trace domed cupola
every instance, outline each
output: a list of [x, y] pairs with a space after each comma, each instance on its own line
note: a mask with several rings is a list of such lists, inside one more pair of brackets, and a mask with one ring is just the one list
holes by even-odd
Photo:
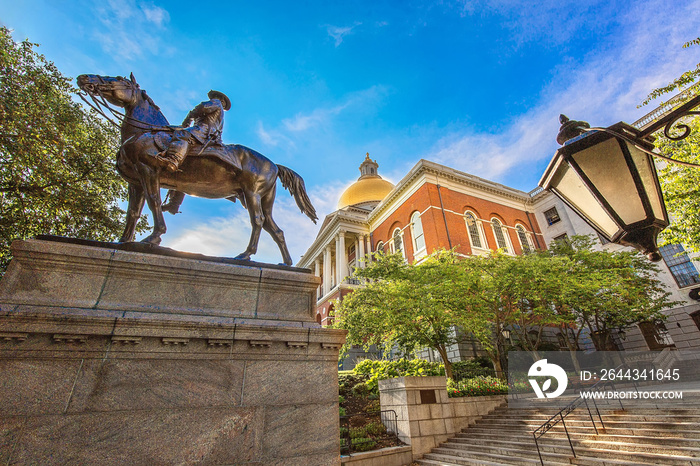
[[338, 210], [348, 206], [374, 207], [381, 202], [394, 187], [392, 183], [382, 179], [378, 174], [378, 163], [369, 158], [368, 152], [365, 159], [359, 167], [361, 174], [357, 181], [348, 187], [341, 196], [338, 203]]

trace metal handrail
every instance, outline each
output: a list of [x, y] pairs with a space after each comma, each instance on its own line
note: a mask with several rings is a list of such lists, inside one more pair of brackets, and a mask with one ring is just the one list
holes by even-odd
[[[598, 430], [588, 403], [588, 399], [579, 394], [579, 397], [574, 400], [533, 431], [533, 436], [537, 449], [539, 458], [542, 466], [544, 466], [544, 463], [538, 441], [541, 437], [561, 422], [563, 426], [574, 458], [576, 457], [576, 453], [564, 419], [567, 416], [582, 404], [585, 404], [595, 431], [596, 436], [599, 434]], [[614, 382], [607, 380], [601, 380], [585, 390], [581, 389], [580, 394], [584, 391], [589, 393], [595, 391], [601, 390], [607, 386], [611, 386], [613, 391], [615, 388]], [[603, 420], [594, 397], [592, 397], [593, 404], [602, 429], [605, 429]], [[627, 364], [623, 363], [615, 368], [614, 371], [627, 367]], [[621, 399], [617, 398], [622, 410], [624, 409]], [[635, 390], [637, 386], [635, 382]]]

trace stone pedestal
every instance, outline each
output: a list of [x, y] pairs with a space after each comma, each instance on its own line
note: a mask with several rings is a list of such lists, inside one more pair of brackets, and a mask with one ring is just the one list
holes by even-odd
[[318, 279], [306, 270], [246, 266], [186, 257], [173, 257], [100, 247], [36, 240], [14, 242], [14, 258], [0, 285], [0, 464], [214, 464], [303, 465], [339, 464], [337, 357], [345, 331], [322, 329], [313, 320]]

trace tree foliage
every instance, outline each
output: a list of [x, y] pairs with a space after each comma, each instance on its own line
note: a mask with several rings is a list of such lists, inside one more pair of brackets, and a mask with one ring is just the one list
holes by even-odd
[[87, 111], [71, 99], [75, 92], [68, 78], [62, 75], [54, 65], [33, 49], [38, 46], [27, 41], [15, 43], [8, 29], [0, 27], [0, 275], [4, 271], [11, 257], [9, 247], [13, 239], [30, 237], [39, 234], [52, 234], [100, 240], [114, 240], [120, 232], [124, 211], [118, 207], [118, 201], [126, 198], [126, 186], [115, 170], [114, 159], [119, 145], [118, 132], [95, 114]]
[[395, 345], [407, 352], [422, 348], [432, 348], [441, 355], [448, 378], [452, 376], [452, 368], [447, 356], [447, 348], [456, 342], [455, 325], [470, 330], [478, 331], [478, 326], [473, 325], [476, 316], [469, 316], [464, 313], [467, 285], [459, 259], [453, 252], [439, 251], [419, 265], [406, 264], [400, 254], [386, 255], [377, 253], [366, 268], [357, 269], [355, 275], [368, 281], [367, 285], [346, 296], [336, 308], [333, 327], [349, 329], [346, 345], [361, 345], [368, 347], [373, 344], [389, 349]]
[[[448, 377], [452, 376], [451, 364], [447, 359], [447, 348], [456, 342], [455, 326], [473, 335], [488, 354], [499, 376], [504, 377], [507, 370], [507, 350], [514, 349], [529, 351], [538, 360], [547, 330], [560, 332], [572, 353], [578, 350], [582, 331], [587, 329], [599, 350], [610, 349], [610, 332], [639, 322], [663, 319], [661, 311], [675, 304], [668, 299], [670, 295], [656, 276], [658, 268], [636, 252], [614, 252], [595, 250], [592, 238], [575, 236], [568, 242], [555, 242], [549, 250], [514, 257], [496, 251], [484, 256], [461, 257], [451, 251], [440, 251], [419, 265], [406, 264], [400, 254], [387, 256], [379, 255], [367, 268], [358, 270], [355, 275], [370, 280], [366, 286], [345, 297], [336, 309], [334, 326], [349, 330], [347, 345], [376, 345], [391, 348], [394, 344], [407, 351], [426, 347], [435, 349], [442, 357]], [[512, 337], [506, 338], [505, 331]]]
[[[689, 250], [700, 252], [700, 185], [700, 168], [666, 163], [659, 165], [659, 177], [668, 212], [672, 219], [672, 224], [661, 235], [661, 244], [682, 244]], [[683, 118], [683, 124], [690, 126], [691, 132], [687, 138], [680, 141], [674, 141], [665, 137], [660, 131], [657, 135], [656, 147], [662, 155], [682, 161], [700, 164], [700, 118], [696, 117]], [[697, 96], [700, 91], [700, 85], [696, 84], [700, 74], [700, 64], [695, 68], [686, 72], [667, 85], [653, 90], [641, 105], [645, 105], [658, 97], [676, 91], [684, 91], [674, 104], [674, 107], [680, 105], [686, 101]], [[684, 44], [684, 48], [700, 45], [700, 37]]]
[[[700, 62], [695, 68], [685, 72], [683, 74], [667, 85], [653, 90], [641, 104], [640, 107], [648, 104], [653, 100], [663, 95], [679, 90], [681, 90], [695, 83], [698, 77], [700, 77]], [[700, 37], [683, 44], [682, 48], [687, 48], [700, 45]]]

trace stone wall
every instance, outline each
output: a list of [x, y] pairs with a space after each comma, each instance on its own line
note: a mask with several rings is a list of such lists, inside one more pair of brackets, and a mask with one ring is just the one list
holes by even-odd
[[433, 377], [401, 377], [379, 381], [381, 410], [394, 410], [397, 414], [399, 439], [412, 447], [413, 458], [417, 459], [455, 434], [506, 402], [506, 396], [470, 397], [448, 398], [445, 377], [437, 376]]
[[411, 446], [401, 446], [384, 448], [372, 451], [353, 453], [349, 455], [341, 456], [341, 466], [405, 466], [410, 464], [413, 459]]
[[[200, 261], [32, 241], [15, 244], [15, 258], [0, 286], [0, 464], [173, 464], [336, 465], [340, 464], [337, 365], [338, 350], [344, 340], [344, 331], [322, 329], [312, 321], [316, 279], [309, 273], [291, 270], [266, 269]], [[150, 295], [147, 287], [156, 287]]]

